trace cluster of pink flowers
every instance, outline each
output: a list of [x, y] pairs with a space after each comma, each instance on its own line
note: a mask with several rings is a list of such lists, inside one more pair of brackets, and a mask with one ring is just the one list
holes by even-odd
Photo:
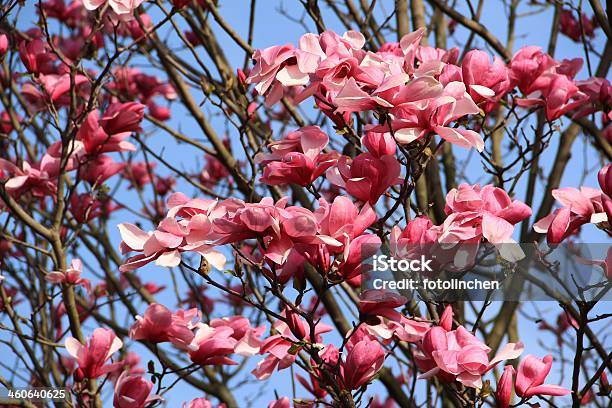
[[391, 251], [397, 258], [408, 258], [416, 251], [436, 253], [437, 262], [449, 261], [447, 266], [460, 269], [471, 265], [482, 240], [495, 244], [501, 256], [510, 261], [517, 261], [525, 255], [516, 245], [512, 237], [515, 225], [530, 217], [531, 209], [521, 201], [511, 199], [505, 191], [492, 185], [485, 186], [462, 184], [447, 193], [445, 211], [447, 217], [441, 225], [435, 225], [425, 216], [418, 217], [408, 222], [404, 230], [396, 226], [392, 229], [390, 240]]
[[142, 370], [130, 370], [129, 354], [125, 360], [111, 363], [106, 363], [113, 355], [122, 348], [123, 343], [112, 330], [103, 328], [96, 328], [84, 346], [76, 338], [68, 337], [65, 341], [65, 347], [71, 357], [75, 359], [77, 365], [74, 375], [75, 381], [81, 382], [85, 379], [95, 379], [104, 375], [114, 375], [115, 383], [113, 406], [117, 408], [143, 408], [152, 402], [162, 398], [156, 395], [149, 395], [154, 384], [142, 377]]
[[[348, 197], [337, 197], [331, 205], [324, 199], [320, 200], [318, 209], [313, 212], [301, 207], [287, 206], [287, 197], [274, 203], [270, 198], [265, 198], [259, 203], [248, 203], [235, 199], [220, 201], [188, 198], [180, 193], [175, 193], [167, 200], [168, 211], [165, 219], [160, 222], [155, 231], [146, 232], [131, 224], [119, 224], [122, 240], [121, 249], [123, 253], [135, 251], [140, 253], [128, 259], [120, 270], [125, 271], [133, 270], [153, 261], [162, 266], [177, 266], [181, 261], [181, 252], [194, 252], [200, 254], [215, 268], [222, 270], [226, 257], [214, 247], [257, 238], [265, 261], [273, 263], [277, 267], [282, 267], [290, 257], [306, 259], [322, 273], [328, 273], [333, 269], [349, 280], [354, 278], [359, 283], [361, 261], [366, 254], [361, 254], [362, 244], [369, 243], [375, 248], [380, 245], [380, 240], [375, 234], [366, 234], [365, 230], [376, 220], [376, 214], [370, 205], [365, 203], [360, 210]], [[336, 263], [331, 257], [338, 255]]]
[[424, 335], [420, 347], [420, 354], [416, 356], [416, 364], [424, 373], [419, 378], [429, 378], [436, 376], [442, 380], [448, 382], [457, 381], [468, 387], [482, 389], [482, 377], [502, 361], [514, 359], [520, 356], [524, 350], [523, 343], [509, 343], [493, 358], [489, 359], [488, 354], [492, 351], [489, 347], [462, 326], [458, 326], [456, 330], [452, 330], [452, 308], [448, 306], [441, 318], [440, 325], [431, 327]]
[[454, 122], [490, 111], [516, 87], [525, 97], [516, 99], [517, 106], [530, 107], [545, 106], [547, 120], [553, 120], [587, 104], [598, 105], [599, 98], [586, 88], [597, 82], [598, 90], [610, 88], [609, 82], [601, 78], [582, 83], [573, 79], [582, 65], [581, 59], [557, 61], [536, 47], [525, 47], [518, 51], [507, 65], [497, 57], [491, 62], [487, 52], [472, 50], [466, 54], [461, 66], [457, 65], [458, 49], [447, 51], [419, 45], [424, 33], [422, 29], [403, 37], [399, 43], [386, 43], [376, 52], [363, 50], [365, 39], [359, 32], [349, 31], [342, 36], [328, 31], [318, 35], [308, 33], [302, 36], [297, 47], [290, 44], [257, 50], [253, 56], [255, 65], [246, 79], [246, 84], [254, 84], [257, 92], [265, 97], [269, 106], [287, 95], [296, 104], [313, 95], [318, 108], [340, 128], [348, 126], [351, 112], [372, 111], [385, 112], [389, 119], [378, 125], [368, 125], [368, 130], [391, 135], [396, 142], [407, 144], [433, 133], [461, 147], [483, 149], [485, 144], [479, 132], [450, 125]]
[[[60, 140], [49, 147], [38, 163], [23, 161], [21, 168], [8, 160], [0, 159], [0, 177], [6, 179], [5, 190], [15, 198], [19, 198], [23, 193], [28, 192], [36, 197], [54, 196], [58, 177], [62, 164], [62, 154], [66, 153], [68, 157], [64, 171], [76, 171], [78, 178], [86, 181], [93, 186], [99, 185], [123, 170], [125, 164], [116, 162], [107, 154], [113, 152], [136, 151], [135, 145], [124, 140], [134, 132], [139, 131], [144, 112], [143, 105], [134, 102], [122, 103], [116, 103], [110, 104], [101, 116], [97, 111], [90, 112], [76, 134], [76, 140], [63, 147]], [[77, 210], [83, 215], [83, 208]]]

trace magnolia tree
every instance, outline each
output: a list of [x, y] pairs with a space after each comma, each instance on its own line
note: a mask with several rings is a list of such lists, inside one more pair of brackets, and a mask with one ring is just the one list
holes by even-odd
[[[569, 294], [550, 289], [560, 264], [547, 260], [548, 279], [513, 279], [515, 270], [563, 245], [571, 249], [585, 243], [610, 243], [612, 208], [612, 88], [606, 78], [612, 59], [609, 18], [599, 0], [565, 2], [405, 0], [385, 1], [328, 0], [274, 1], [154, 0], [8, 0], [0, 2], [0, 223], [0, 381], [5, 389], [1, 406], [140, 407], [427, 407], [610, 406], [610, 290], [612, 255], [577, 257], [599, 277]], [[476, 261], [478, 250], [493, 244], [495, 259], [519, 294], [530, 284], [546, 292], [546, 302], [459, 298], [452, 300], [372, 287], [366, 277], [367, 258], [379, 252], [407, 260], [416, 249], [442, 251], [458, 273]], [[65, 399], [27, 401], [13, 390], [65, 389]], [[538, 256], [526, 256], [530, 245]]]

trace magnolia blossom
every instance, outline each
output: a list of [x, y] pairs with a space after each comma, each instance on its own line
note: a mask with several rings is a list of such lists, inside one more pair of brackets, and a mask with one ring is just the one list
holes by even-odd
[[45, 279], [50, 282], [56, 283], [60, 284], [61, 283], [72, 285], [82, 285], [88, 292], [91, 291], [91, 282], [87, 279], [80, 277], [82, 270], [82, 262], [78, 259], [73, 259], [71, 263], [69, 268], [64, 271], [56, 271], [50, 272], [45, 275]]
[[556, 210], [552, 213], [535, 223], [533, 227], [537, 233], [547, 233], [547, 240], [549, 244], [558, 244], [577, 231], [583, 225], [589, 223], [599, 224], [608, 221], [608, 215], [604, 206], [604, 200], [609, 208], [609, 197], [602, 201], [602, 191], [597, 189], [586, 187], [582, 187], [579, 189], [567, 187], [553, 190], [552, 196], [564, 206]]
[[385, 360], [385, 351], [377, 340], [364, 339], [355, 343], [349, 350], [346, 359], [342, 365], [343, 379], [345, 387], [349, 390], [356, 390], [371, 380], [382, 367]]
[[231, 327], [227, 326], [212, 327], [203, 323], [199, 323], [194, 337], [192, 341], [189, 345], [189, 357], [195, 363], [201, 365], [235, 365], [239, 364], [227, 356], [233, 353], [238, 341], [233, 337], [234, 331]]
[[[171, 267], [180, 264], [182, 251], [192, 251], [198, 253], [217, 269], [222, 269], [225, 263], [225, 256], [213, 248], [214, 239], [219, 236], [214, 233], [212, 219], [216, 203], [211, 200], [190, 199], [177, 192], [168, 199], [168, 217], [161, 221], [154, 232], [145, 232], [133, 224], [119, 224], [118, 226], [122, 239], [121, 249], [123, 253], [134, 251], [142, 253], [129, 259], [125, 264], [120, 267], [121, 272], [135, 269], [153, 261], [158, 265]], [[179, 216], [183, 218], [178, 220], [174, 217]]]
[[340, 157], [337, 166], [327, 171], [327, 177], [330, 182], [344, 189], [350, 194], [360, 201], [374, 205], [385, 192], [393, 185], [401, 183], [400, 172], [400, 164], [394, 156], [390, 155], [385, 155], [379, 158], [367, 153], [363, 153], [352, 159], [345, 156]]
[[457, 381], [468, 387], [482, 389], [482, 376], [502, 361], [517, 358], [524, 349], [522, 342], [509, 343], [493, 358], [489, 359], [488, 355], [492, 350], [462, 326], [458, 326], [456, 330], [448, 330], [448, 323], [444, 326], [432, 326], [423, 337], [420, 353], [416, 357], [417, 366], [425, 373], [418, 378], [430, 378], [437, 375], [443, 381]]
[[264, 359], [260, 361], [252, 372], [256, 378], [262, 380], [268, 378], [277, 367], [279, 371], [292, 365], [296, 358], [296, 353], [291, 353], [290, 350], [297, 341], [302, 340], [295, 338], [294, 332], [303, 333], [306, 341], [321, 342], [321, 334], [332, 331], [333, 328], [323, 323], [318, 323], [314, 328], [315, 336], [314, 340], [310, 338], [310, 329], [302, 318], [296, 319], [292, 322], [293, 331], [284, 321], [276, 321], [272, 327], [278, 334], [273, 335], [264, 340], [259, 352], [261, 354], [268, 354]]
[[[445, 210], [448, 216], [440, 227], [440, 234], [437, 241], [443, 244], [451, 245], [463, 242], [478, 243], [482, 237], [491, 243], [496, 245], [503, 258], [512, 261], [522, 259], [524, 255], [513, 239], [514, 225], [531, 216], [531, 209], [525, 204], [517, 200], [512, 200], [504, 190], [488, 185], [481, 188], [478, 184], [471, 186], [462, 183], [458, 188], [452, 190], [447, 194]], [[477, 245], [473, 245], [466, 248], [469, 253], [477, 250]], [[467, 260], [472, 257], [468, 255]]]
[[210, 326], [214, 328], [230, 327], [233, 331], [231, 337], [237, 341], [234, 348], [234, 353], [245, 356], [250, 356], [258, 354], [263, 343], [262, 336], [266, 328], [265, 326], [251, 327], [249, 320], [242, 316], [232, 316], [219, 319], [211, 319]]
[[78, 365], [76, 373], [77, 378], [96, 378], [109, 372], [118, 367], [121, 363], [106, 364], [106, 361], [117, 351], [123, 346], [122, 341], [118, 338], [112, 330], [104, 328], [97, 328], [93, 332], [86, 345], [81, 344], [78, 340], [73, 337], [68, 337], [65, 341], [65, 347], [68, 352], [76, 361]]
[[571, 391], [562, 387], [555, 385], [551, 385], [543, 384], [551, 368], [553, 359], [551, 355], [547, 355], [542, 360], [532, 355], [527, 355], [518, 366], [515, 385], [516, 394], [521, 397], [527, 399], [535, 395], [563, 396], [571, 393]]
[[194, 335], [193, 330], [197, 325], [200, 318], [200, 312], [196, 309], [184, 310], [180, 310], [174, 313], [161, 304], [150, 304], [143, 316], [136, 316], [136, 321], [131, 327], [129, 333], [131, 339], [138, 340], [147, 340], [155, 343], [170, 342], [179, 348], [186, 349], [188, 345], [192, 342]]
[[153, 401], [161, 399], [162, 398], [156, 395], [150, 397], [150, 393], [153, 386], [153, 383], [145, 379], [140, 375], [133, 375], [123, 372], [116, 381], [114, 395], [113, 404], [114, 408], [143, 408]]
[[135, 9], [139, 7], [145, 0], [83, 0], [83, 4], [87, 10], [93, 11], [107, 4], [118, 16], [127, 16], [131, 17], [133, 14]]
[[[367, 290], [360, 295], [359, 309], [360, 313], [366, 321], [365, 325], [362, 325], [370, 334], [379, 336], [385, 341], [390, 340], [392, 336], [401, 341], [416, 343], [422, 340], [423, 336], [430, 328], [430, 324], [426, 322], [407, 317], [394, 309], [407, 303], [407, 299], [402, 296], [395, 293], [379, 290]], [[370, 317], [376, 317], [381, 320], [375, 325], [370, 323]]]
[[305, 187], [309, 185], [329, 168], [336, 163], [338, 154], [334, 152], [324, 154], [322, 152], [329, 142], [328, 136], [317, 126], [308, 126], [290, 133], [281, 140], [267, 145], [272, 152], [268, 154], [259, 154], [255, 157], [255, 161], [265, 166], [261, 180], [265, 183], [272, 185], [294, 183]]
[[507, 364], [504, 368], [503, 373], [499, 379], [497, 385], [497, 389], [495, 393], [495, 397], [497, 401], [497, 408], [508, 408], [510, 405], [510, 401], [512, 396], [513, 384], [513, 379], [515, 374], [515, 370], [513, 366]]
[[466, 86], [468, 92], [476, 104], [482, 104], [485, 111], [489, 112], [495, 108], [497, 102], [506, 94], [511, 90], [513, 86], [509, 77], [508, 70], [504, 63], [498, 57], [494, 57], [492, 65], [490, 62], [489, 56], [486, 52], [478, 50], [472, 50], [467, 53], [463, 59], [462, 66], [462, 79]]

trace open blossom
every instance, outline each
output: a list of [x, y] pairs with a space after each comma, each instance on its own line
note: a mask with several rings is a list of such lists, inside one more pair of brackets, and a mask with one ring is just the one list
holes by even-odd
[[235, 339], [237, 342], [234, 348], [234, 352], [239, 355], [248, 356], [254, 355], [258, 353], [263, 342], [261, 338], [265, 330], [265, 326], [252, 327], [248, 319], [242, 316], [234, 316], [218, 319], [212, 319], [209, 325], [214, 328], [229, 327], [233, 330], [231, 337]]
[[[273, 326], [275, 332], [280, 333], [271, 336], [265, 339], [260, 349], [260, 354], [268, 354], [264, 359], [260, 361], [252, 372], [258, 380], [262, 380], [268, 378], [277, 367], [279, 371], [292, 365], [296, 358], [296, 354], [289, 352], [293, 345], [301, 339], [296, 339], [293, 331], [299, 331], [301, 333], [305, 333], [305, 341], [321, 342], [321, 334], [332, 331], [333, 328], [323, 323], [318, 323], [315, 327], [315, 339], [310, 339], [310, 328], [303, 319], [300, 318], [292, 323], [294, 327], [292, 331], [288, 324], [280, 320], [275, 322]], [[281, 314], [285, 316], [285, 311]], [[298, 326], [302, 326], [298, 330]]]
[[553, 360], [551, 355], [547, 355], [542, 359], [532, 355], [527, 355], [519, 364], [517, 371], [515, 386], [516, 394], [520, 397], [527, 399], [536, 395], [563, 396], [571, 393], [571, 391], [557, 385], [553, 385], [543, 384], [551, 369]]
[[375, 157], [369, 153], [363, 153], [352, 159], [346, 156], [342, 156], [338, 161], [337, 166], [332, 168], [327, 171], [327, 177], [330, 182], [344, 189], [351, 195], [360, 201], [374, 205], [385, 192], [392, 186], [401, 183], [400, 172], [400, 164], [394, 156], [390, 155], [386, 155], [379, 158]]
[[[21, 168], [7, 160], [0, 158], [0, 177], [7, 177], [4, 187], [9, 194], [14, 198], [18, 198], [27, 191], [36, 197], [42, 197], [54, 194], [56, 187], [56, 181], [59, 174], [63, 147], [61, 142], [56, 142], [49, 147], [38, 163], [33, 164], [27, 161], [23, 161]], [[82, 144], [77, 141], [66, 146], [67, 151], [71, 152], [65, 166], [65, 171], [70, 171], [77, 168], [78, 156], [82, 149]]]
[[457, 381], [468, 387], [477, 388], [482, 388], [482, 376], [502, 361], [517, 358], [522, 352], [524, 348], [522, 343], [509, 343], [493, 358], [489, 359], [490, 348], [463, 327], [459, 326], [456, 330], [449, 331], [440, 326], [433, 326], [423, 337], [421, 348], [421, 354], [416, 356], [416, 362], [420, 369], [425, 372], [418, 378], [429, 378], [433, 376], [437, 376], [444, 381]]
[[259, 154], [255, 157], [255, 161], [265, 166], [261, 180], [267, 184], [274, 185], [290, 183], [294, 183], [305, 187], [309, 185], [329, 168], [336, 163], [338, 154], [334, 152], [328, 153], [321, 153], [329, 141], [329, 137], [317, 126], [307, 126], [290, 133], [281, 140], [270, 144], [271, 154]]
[[286, 208], [287, 198], [283, 198], [275, 203], [269, 198], [265, 198], [259, 203], [245, 203], [239, 200], [232, 199], [219, 203], [214, 221], [214, 230], [220, 237], [216, 244], [231, 243], [258, 237], [263, 238], [266, 248], [261, 248], [265, 258], [278, 265], [284, 264], [294, 247], [300, 246], [308, 248], [312, 245], [322, 244], [334, 247], [340, 247], [342, 243], [329, 236], [320, 233], [315, 215], [305, 208], [293, 206]]
[[126, 371], [120, 375], [115, 385], [113, 404], [114, 408], [143, 408], [152, 402], [162, 398], [156, 395], [150, 396], [151, 389], [153, 388], [153, 383], [147, 380], [141, 375], [130, 374]]
[[103, 6], [107, 3], [110, 7], [117, 15], [122, 16], [132, 16], [135, 9], [139, 7], [145, 0], [83, 0], [83, 4], [87, 10], [93, 11]]
[[[77, 135], [78, 140], [82, 141], [86, 152], [90, 155], [98, 155], [102, 153], [130, 151], [136, 151], [136, 147], [131, 143], [123, 140], [130, 136], [130, 126], [123, 125], [128, 131], [124, 131], [120, 132], [122, 124], [118, 122], [112, 124], [108, 123], [105, 127], [101, 122], [98, 111], [94, 111], [89, 113], [85, 121], [82, 125]], [[114, 109], [121, 109], [120, 106]]]
[[238, 364], [228, 356], [234, 352], [237, 342], [233, 336], [234, 330], [228, 326], [212, 327], [199, 322], [195, 336], [189, 346], [189, 357], [194, 363], [202, 365], [234, 365]]
[[57, 283], [61, 283], [73, 285], [82, 285], [87, 291], [91, 291], [91, 284], [89, 280], [81, 277], [82, 267], [82, 262], [78, 259], [73, 259], [69, 267], [64, 271], [54, 271], [49, 273], [45, 275], [45, 279], [50, 282]]
[[193, 330], [196, 326], [200, 318], [200, 312], [196, 309], [184, 310], [180, 310], [174, 313], [161, 304], [150, 304], [143, 316], [136, 316], [136, 321], [130, 329], [129, 334], [131, 339], [138, 340], [144, 340], [156, 343], [169, 342], [180, 348], [186, 349], [188, 345], [192, 342], [194, 335]]
[[81, 344], [78, 340], [72, 337], [68, 337], [65, 341], [65, 345], [66, 349], [71, 356], [76, 359], [78, 366], [76, 373], [77, 377], [81, 379], [86, 378], [96, 378], [107, 373], [115, 368], [119, 363], [106, 364], [106, 361], [117, 351], [123, 346], [122, 342], [115, 334], [112, 330], [104, 328], [96, 328], [86, 345]]
[[[504, 190], [491, 185], [487, 185], [481, 188], [478, 184], [471, 186], [467, 184], [463, 184], [447, 193], [445, 211], [448, 216], [442, 225], [436, 228], [439, 232], [438, 243], [453, 244], [465, 242], [477, 244], [482, 237], [492, 244], [510, 244], [515, 242], [512, 237], [514, 226], [531, 215], [531, 209], [525, 204], [517, 200], [512, 200]], [[513, 245], [498, 245], [501, 255], [506, 259], [519, 259], [525, 255], [517, 253]], [[470, 249], [476, 249], [475, 245]]]
[[[401, 144], [408, 144], [423, 138], [430, 133], [436, 134], [449, 142], [465, 148], [475, 148], [481, 152], [484, 147], [484, 141], [478, 133], [472, 130], [452, 127], [451, 123], [467, 115], [479, 114], [480, 110], [469, 94], [464, 83], [457, 81], [450, 82], [443, 87], [437, 80], [431, 77], [420, 77], [405, 86], [394, 98], [394, 107], [389, 110], [393, 116], [391, 123], [395, 140]], [[389, 124], [374, 126], [371, 130], [379, 132], [390, 132]]]
[[489, 56], [486, 52], [479, 50], [472, 50], [467, 53], [464, 58], [462, 64], [462, 77], [468, 92], [476, 104], [482, 104], [485, 111], [489, 112], [495, 107], [497, 102], [512, 88], [512, 84], [508, 74], [508, 70], [502, 60], [495, 56], [492, 64], [490, 63]]
[[[177, 192], [168, 199], [169, 212], [167, 218], [161, 221], [154, 232], [145, 232], [133, 224], [119, 224], [118, 226], [122, 239], [121, 249], [123, 253], [134, 251], [141, 253], [130, 258], [119, 270], [125, 271], [134, 270], [153, 261], [158, 265], [171, 267], [179, 264], [181, 260], [181, 252], [190, 251], [198, 253], [217, 269], [222, 269], [225, 262], [225, 256], [213, 248], [214, 240], [219, 236], [214, 233], [211, 217], [216, 203], [212, 200], [191, 199]], [[175, 219], [175, 215], [182, 216], [180, 220]]]
[[608, 217], [602, 203], [602, 192], [597, 189], [585, 187], [578, 189], [568, 187], [553, 190], [552, 194], [555, 199], [560, 202], [563, 206], [534, 224], [534, 230], [539, 233], [546, 233], [548, 244], [558, 244], [574, 233], [583, 225], [589, 223], [595, 224], [607, 221]]
[[[426, 322], [407, 317], [394, 309], [407, 303], [407, 299], [402, 296], [395, 293], [379, 290], [365, 290], [360, 297], [359, 308], [360, 314], [366, 322], [362, 327], [370, 333], [379, 336], [385, 341], [390, 340], [392, 336], [401, 341], [416, 343], [422, 340], [423, 335], [429, 330], [430, 324]], [[371, 316], [379, 319], [378, 323], [374, 324], [370, 320]]]

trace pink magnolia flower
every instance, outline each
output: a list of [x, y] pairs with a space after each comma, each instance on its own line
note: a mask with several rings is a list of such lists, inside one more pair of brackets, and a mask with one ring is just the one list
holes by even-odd
[[581, 106], [588, 100], [588, 96], [582, 93], [574, 81], [566, 75], [558, 74], [552, 75], [548, 86], [542, 90], [542, 95], [545, 105], [546, 116], [548, 120], [552, 120], [557, 119], [568, 112]]
[[[153, 261], [159, 266], [173, 267], [178, 265], [181, 260], [181, 252], [189, 251], [198, 253], [206, 259], [211, 265], [220, 270], [225, 265], [225, 256], [213, 248], [215, 239], [219, 236], [214, 234], [211, 217], [216, 203], [211, 200], [189, 199], [181, 193], [175, 193], [168, 200], [169, 211], [166, 218], [160, 222], [155, 231], [151, 232], [145, 232], [133, 224], [124, 223], [118, 225], [122, 240], [121, 249], [123, 253], [134, 251], [142, 253], [130, 258], [120, 267], [120, 271], [127, 271], [136, 269]], [[183, 218], [179, 220], [175, 219], [177, 215]]]
[[489, 56], [486, 52], [478, 50], [472, 50], [467, 53], [464, 58], [462, 64], [462, 76], [468, 92], [476, 104], [481, 105], [486, 112], [493, 110], [500, 99], [513, 88], [508, 74], [508, 70], [502, 60], [494, 56], [493, 64], [490, 63]]
[[194, 338], [193, 330], [196, 326], [200, 318], [200, 313], [197, 309], [183, 310], [179, 310], [175, 313], [173, 313], [163, 305], [154, 303], [149, 305], [143, 316], [136, 316], [136, 321], [131, 327], [129, 331], [129, 336], [134, 340], [145, 340], [155, 343], [170, 342], [179, 348], [186, 349]]
[[234, 331], [231, 327], [227, 326], [212, 327], [199, 322], [195, 336], [189, 346], [189, 358], [195, 363], [201, 365], [234, 365], [238, 364], [227, 356], [234, 353], [237, 341], [233, 336]]
[[498, 408], [509, 408], [512, 394], [515, 371], [513, 366], [507, 364], [504, 368], [502, 376], [498, 379], [497, 388], [495, 394], [496, 399]]
[[[480, 110], [467, 91], [464, 83], [454, 81], [448, 83], [444, 88], [436, 79], [429, 77], [421, 77], [416, 79], [401, 90], [393, 100], [395, 107], [391, 109], [394, 119], [390, 122], [394, 130], [393, 135], [396, 141], [401, 144], [408, 144], [416, 140], [421, 139], [430, 133], [437, 134], [449, 142], [465, 148], [475, 148], [481, 152], [484, 147], [484, 142], [480, 134], [472, 130], [450, 127], [452, 122], [467, 115], [478, 114]], [[371, 130], [389, 132], [388, 125], [379, 125]]]
[[27, 191], [37, 197], [43, 197], [49, 195], [53, 195], [56, 189], [56, 181], [45, 170], [41, 171], [37, 165], [33, 166], [27, 161], [23, 161], [22, 168], [17, 167], [16, 165], [4, 159], [0, 158], [0, 168], [3, 172], [0, 175], [7, 179], [5, 186], [6, 191], [13, 197], [17, 198]]
[[560, 32], [576, 42], [582, 42], [583, 32], [585, 37], [591, 38], [595, 38], [595, 28], [599, 25], [594, 15], [591, 20], [583, 13], [581, 13], [579, 22], [574, 13], [571, 9], [563, 9], [560, 14], [560, 18], [559, 22], [560, 26]]
[[[108, 133], [101, 124], [98, 111], [93, 111], [88, 114], [86, 119], [81, 126], [77, 134], [77, 139], [83, 142], [87, 154], [95, 156], [104, 153], [111, 152], [136, 151], [136, 147], [133, 144], [123, 140], [130, 136], [130, 132], [126, 132]], [[107, 126], [109, 130], [114, 130], [112, 126]]]
[[534, 46], [528, 46], [520, 49], [513, 57], [509, 64], [510, 76], [513, 81], [518, 87], [523, 94], [528, 95], [535, 91], [538, 84], [539, 77], [544, 73], [551, 70], [557, 63], [552, 57], [542, 51], [540, 47]]
[[145, 0], [83, 0], [83, 5], [87, 10], [92, 11], [97, 9], [107, 3], [110, 7], [117, 15], [122, 17], [124, 16], [127, 18], [133, 15], [135, 9], [139, 7]]
[[129, 374], [127, 371], [121, 374], [115, 385], [113, 404], [114, 408], [143, 408], [152, 402], [162, 398], [156, 395], [150, 397], [150, 393], [153, 386], [153, 383], [147, 380], [140, 375]]
[[551, 385], [543, 384], [551, 369], [553, 360], [551, 355], [547, 355], [542, 359], [532, 355], [527, 355], [519, 364], [517, 372], [515, 386], [516, 394], [523, 398], [528, 399], [536, 395], [563, 396], [571, 393], [571, 391], [557, 385]]
[[608, 218], [602, 203], [602, 191], [595, 189], [581, 186], [580, 190], [573, 188], [566, 188], [556, 189], [552, 191], [552, 196], [564, 206], [535, 223], [533, 227], [537, 233], [547, 233], [547, 242], [550, 244], [556, 244], [560, 243], [586, 223], [596, 223], [605, 222]]
[[78, 259], [73, 259], [69, 268], [65, 271], [56, 271], [50, 272], [45, 275], [45, 279], [50, 282], [59, 284], [78, 285], [82, 285], [89, 293], [91, 290], [91, 284], [89, 280], [84, 278], [80, 277], [82, 270], [82, 262]]
[[2, 59], [6, 54], [9, 48], [9, 43], [8, 38], [6, 34], [2, 33], [1, 35], [0, 33], [0, 59]]
[[482, 388], [482, 376], [502, 361], [517, 358], [522, 352], [524, 348], [522, 343], [509, 343], [490, 361], [488, 355], [491, 349], [460, 325], [456, 330], [448, 331], [440, 326], [434, 326], [424, 335], [421, 347], [422, 354], [417, 356], [417, 364], [425, 373], [418, 378], [429, 378], [436, 375], [445, 381], [458, 381], [467, 387]]
[[573, 116], [575, 118], [579, 118], [600, 111], [605, 112], [606, 107], [612, 105], [612, 86], [609, 80], [597, 77], [593, 77], [586, 80], [580, 81], [576, 81], [576, 84], [581, 92], [588, 96], [591, 104], [577, 109]]
[[482, 236], [493, 244], [514, 242], [512, 238], [514, 225], [527, 218], [531, 215], [531, 209], [523, 203], [517, 200], [512, 200], [504, 190], [488, 185], [481, 188], [478, 184], [471, 186], [462, 183], [458, 188], [452, 190], [447, 194], [445, 212], [449, 215], [442, 227], [442, 233], [439, 238], [440, 242], [454, 243], [468, 240]]
[[184, 402], [182, 408], [213, 408], [213, 406], [211, 402], [205, 398], [201, 397], [202, 398], [197, 398], [190, 401], [189, 404], [185, 403]]
[[354, 390], [358, 389], [363, 385], [369, 382], [378, 372], [382, 368], [385, 358], [385, 352], [378, 341], [365, 338], [352, 346], [347, 355], [346, 359], [342, 365], [343, 383], [348, 390]]
[[84, 160], [84, 162], [80, 165], [79, 174], [82, 179], [88, 182], [92, 185], [98, 185], [103, 183], [111, 177], [121, 172], [125, 169], [126, 165], [125, 163], [116, 163], [113, 158], [107, 155], [99, 155], [93, 158]]
[[[268, 378], [277, 367], [279, 371], [292, 365], [296, 358], [296, 353], [289, 352], [292, 347], [303, 339], [296, 339], [288, 324], [279, 320], [274, 323], [273, 329], [280, 334], [273, 335], [265, 339], [260, 349], [260, 354], [268, 354], [264, 359], [260, 361], [252, 372], [258, 380], [262, 380]], [[299, 321], [293, 322], [295, 330], [299, 324], [302, 326], [298, 331], [306, 333], [304, 340], [309, 341], [321, 342], [321, 334], [332, 331], [332, 327], [320, 322], [315, 327], [315, 339], [310, 339], [310, 329], [304, 320], [300, 318]]]
[[378, 158], [368, 153], [362, 153], [354, 159], [344, 156], [338, 159], [337, 167], [332, 168], [327, 171], [327, 177], [330, 182], [346, 190], [347, 192], [360, 201], [374, 205], [385, 192], [393, 185], [401, 183], [400, 172], [400, 164], [394, 156], [386, 155]]
[[231, 243], [257, 237], [263, 238], [265, 247], [260, 248], [265, 258], [278, 265], [283, 265], [296, 245], [301, 245], [305, 246], [323, 244], [333, 246], [342, 246], [340, 242], [324, 234], [320, 234], [315, 215], [307, 209], [300, 207], [285, 207], [288, 199], [285, 197], [274, 204], [271, 198], [265, 198], [259, 203], [245, 203], [239, 200], [226, 200], [218, 205], [218, 215], [214, 220], [214, 231], [222, 237], [217, 241], [217, 244]]
[[[70, 74], [66, 73], [64, 74], [58, 74], [38, 75], [37, 82], [41, 87], [42, 92], [30, 83], [26, 83], [22, 88], [22, 94], [34, 109], [38, 110], [46, 108], [45, 100], [49, 100], [57, 107], [70, 106], [72, 84]], [[74, 75], [74, 87], [76, 94], [84, 97], [88, 96], [88, 88], [90, 83], [87, 77], [80, 74]]]
[[234, 316], [218, 319], [212, 319], [209, 325], [214, 328], [228, 327], [233, 330], [232, 336], [237, 342], [233, 351], [237, 354], [245, 356], [251, 356], [259, 353], [263, 340], [260, 339], [265, 330], [266, 326], [251, 327], [249, 320], [245, 317], [241, 316]]
[[[416, 343], [421, 340], [430, 327], [429, 323], [408, 318], [394, 309], [406, 303], [407, 299], [402, 296], [392, 292], [388, 292], [377, 290], [367, 290], [361, 296], [359, 306], [360, 314], [365, 318], [366, 322], [365, 329], [371, 334], [379, 336], [386, 341], [394, 337], [401, 341]], [[379, 324], [374, 325], [367, 316], [380, 318]]]
[[362, 274], [366, 269], [363, 262], [378, 253], [382, 243], [380, 237], [374, 234], [364, 234], [352, 239], [348, 245], [344, 244], [344, 252], [341, 260], [337, 260], [334, 264], [337, 268], [338, 274], [344, 278], [349, 284], [355, 287], [361, 285], [361, 280]]
[[66, 349], [71, 356], [76, 359], [78, 366], [77, 372], [77, 377], [81, 379], [86, 378], [96, 378], [107, 373], [115, 368], [120, 363], [106, 364], [106, 361], [117, 351], [122, 347], [123, 343], [115, 334], [112, 330], [104, 328], [97, 328], [88, 340], [88, 344], [83, 345], [76, 339], [72, 337], [68, 337], [65, 341], [65, 345]]
[[53, 53], [51, 53], [48, 45], [43, 38], [35, 38], [29, 41], [24, 40], [19, 43], [19, 55], [24, 65], [29, 72], [37, 74], [54, 74], [56, 71], [54, 64], [57, 59]]
[[105, 132], [110, 135], [114, 135], [127, 132], [136, 132], [140, 130], [140, 124], [144, 116], [144, 105], [136, 102], [129, 102], [127, 103], [113, 103], [106, 109], [100, 121], [100, 123]]
[[255, 158], [256, 163], [262, 164], [265, 168], [261, 179], [264, 183], [272, 185], [291, 183], [297, 184], [305, 187], [309, 185], [329, 168], [336, 163], [338, 154], [334, 152], [323, 154], [322, 152], [329, 142], [328, 136], [317, 126], [307, 126], [290, 133], [281, 140], [268, 145], [272, 153], [267, 154], [258, 154]]
[[[319, 233], [330, 237], [345, 244], [347, 241], [351, 241], [360, 236], [376, 221], [377, 217], [375, 212], [371, 205], [366, 201], [360, 209], [347, 197], [341, 196], [337, 196], [331, 204], [324, 199], [319, 199], [319, 208], [314, 212], [319, 228]], [[331, 250], [341, 251], [342, 247], [330, 247]]]
[[369, 153], [378, 158], [387, 155], [394, 155], [397, 149], [396, 143], [392, 135], [388, 133], [379, 133], [368, 131], [361, 139], [361, 143], [365, 146]]
[[273, 401], [268, 404], [267, 408], [290, 408], [291, 406], [290, 401], [288, 397], [283, 397], [279, 399], [274, 401]]

